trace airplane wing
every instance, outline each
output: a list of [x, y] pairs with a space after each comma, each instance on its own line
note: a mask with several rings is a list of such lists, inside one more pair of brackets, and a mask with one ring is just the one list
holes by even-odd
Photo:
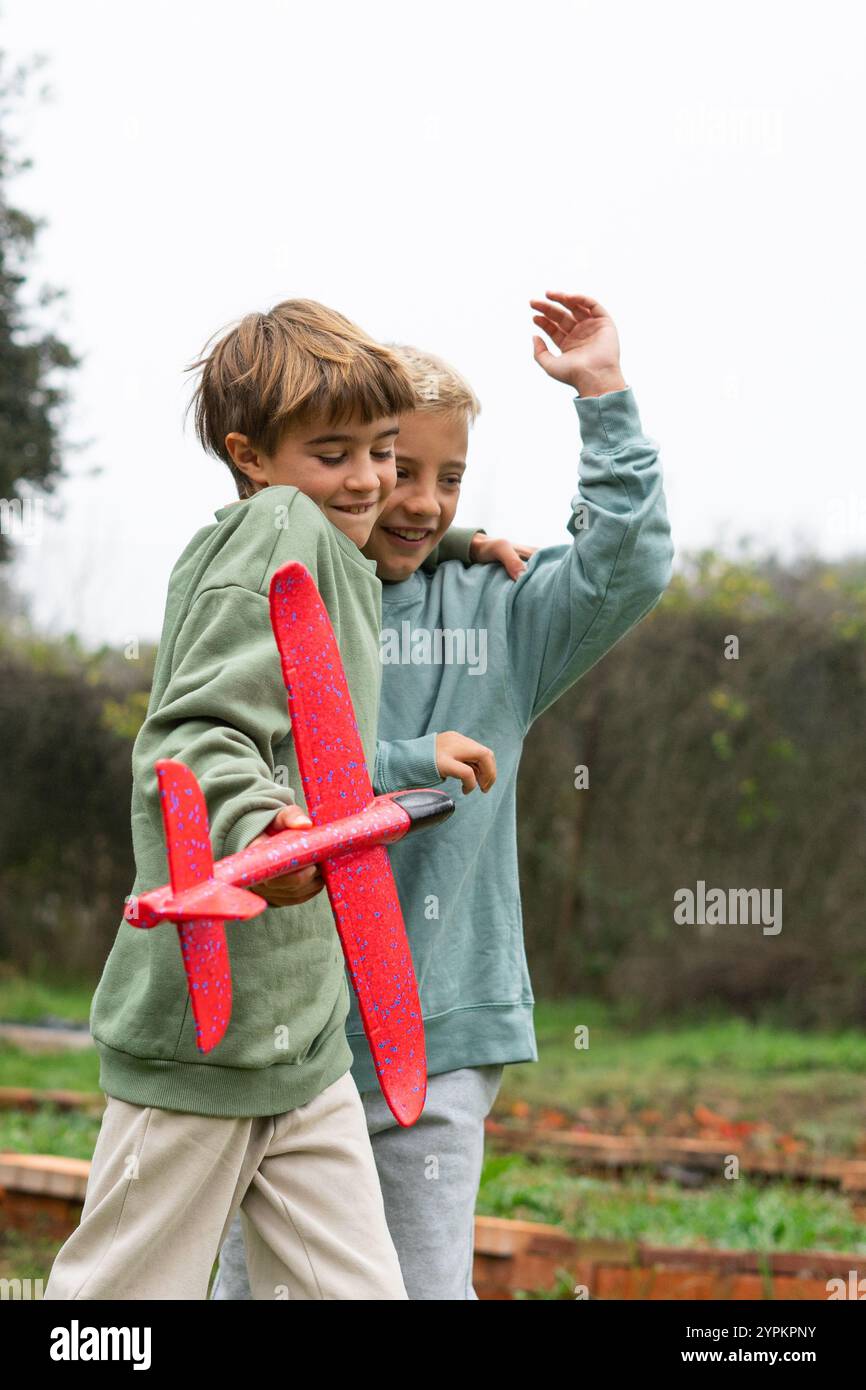
[[[426, 1059], [420, 1002], [404, 922], [386, 849], [382, 846], [322, 862], [322, 869], [352, 984], [358, 998], [361, 1017], [384, 1097], [400, 1125], [411, 1125], [422, 1111], [426, 1093]], [[375, 800], [341, 659], [329, 617], [308, 569], [299, 563], [289, 563], [273, 574], [270, 589], [271, 619], [287, 690], [293, 736], [308, 812], [315, 826], [364, 811]]]
[[404, 1126], [412, 1125], [422, 1111], [426, 1096], [426, 1057], [422, 1016], [412, 960], [387, 849], [382, 846], [324, 861], [322, 870], [381, 1089], [397, 1121]]
[[287, 691], [295, 746], [309, 815], [316, 826], [363, 810], [375, 799], [340, 654], [328, 614], [309, 572], [301, 563], [288, 563], [273, 575], [270, 591], [271, 619]]

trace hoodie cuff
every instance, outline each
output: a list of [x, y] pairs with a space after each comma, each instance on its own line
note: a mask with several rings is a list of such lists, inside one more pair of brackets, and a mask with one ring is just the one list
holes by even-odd
[[642, 427], [636, 401], [630, 386], [620, 390], [593, 397], [574, 396], [574, 403], [579, 419], [583, 447], [597, 453], [613, 453], [631, 440], [643, 436]]
[[430, 573], [435, 572], [438, 565], [449, 560], [460, 560], [467, 566], [473, 563], [470, 554], [470, 546], [475, 535], [479, 533], [486, 534], [482, 528], [462, 528], [452, 526], [443, 536], [438, 544], [422, 564], [421, 568]]
[[419, 787], [431, 787], [439, 784], [445, 779], [440, 775], [436, 760], [436, 733], [432, 732], [420, 738], [387, 742], [381, 740], [377, 747], [376, 762], [375, 790], [381, 794]]
[[439, 547], [440, 551], [440, 559], [461, 559], [466, 566], [472, 563], [470, 549], [472, 541], [477, 534], [486, 534], [482, 528], [464, 528], [452, 527], [443, 537]]
[[246, 848], [255, 838], [266, 830], [280, 810], [294, 803], [290, 797], [286, 802], [279, 802], [268, 808], [261, 808], [247, 812], [238, 818], [229, 828], [218, 851], [213, 854], [215, 860], [228, 856]]

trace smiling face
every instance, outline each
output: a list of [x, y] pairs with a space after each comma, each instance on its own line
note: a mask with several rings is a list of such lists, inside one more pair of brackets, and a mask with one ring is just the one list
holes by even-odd
[[420, 410], [400, 417], [400, 429], [396, 449], [397, 484], [384, 507], [363, 550], [367, 557], [376, 561], [378, 577], [387, 582], [398, 582], [409, 577], [432, 551], [453, 521], [465, 469], [468, 444], [468, 421], [465, 411], [453, 413]]
[[268, 455], [255, 448], [246, 436], [234, 432], [226, 436], [225, 444], [237, 468], [248, 477], [256, 490], [285, 483], [296, 487], [320, 507], [328, 519], [360, 548], [367, 542], [372, 528], [394, 488], [396, 479], [394, 445], [398, 430], [398, 417], [384, 417], [365, 424], [354, 416], [339, 426], [316, 420], [285, 435], [274, 454]]

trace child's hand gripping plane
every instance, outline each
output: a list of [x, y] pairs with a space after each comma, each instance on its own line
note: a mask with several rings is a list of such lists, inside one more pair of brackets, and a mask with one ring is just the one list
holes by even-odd
[[442, 822], [454, 811], [454, 802], [441, 792], [423, 788], [374, 797], [339, 651], [327, 612], [307, 568], [292, 562], [274, 573], [270, 588], [270, 614], [287, 691], [294, 743], [312, 830], [287, 830], [213, 863], [204, 797], [194, 775], [184, 764], [168, 759], [156, 763], [171, 882], [128, 901], [124, 916], [131, 925], [148, 929], [165, 920], [176, 922], [200, 1051], [209, 1052], [222, 1040], [231, 1016], [231, 975], [224, 921], [249, 919], [266, 910], [268, 903], [248, 887], [313, 863], [320, 864], [383, 1095], [400, 1125], [412, 1125], [422, 1111], [426, 1093], [426, 1060], [421, 1009], [405, 927], [385, 846], [421, 826]]

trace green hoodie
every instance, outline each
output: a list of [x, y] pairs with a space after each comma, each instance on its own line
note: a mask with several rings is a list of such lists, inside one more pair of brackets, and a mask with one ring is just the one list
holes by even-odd
[[[172, 571], [147, 717], [133, 748], [132, 832], [137, 874], [132, 893], [141, 893], [169, 880], [154, 762], [168, 756], [186, 763], [198, 777], [207, 805], [215, 860], [247, 846], [285, 804], [303, 800], [279, 658], [269, 619], [268, 585], [275, 570], [292, 559], [307, 565], [325, 602], [339, 644], [368, 764], [373, 767], [381, 667], [379, 658], [380, 586], [374, 566], [305, 494], [283, 485], [219, 509], [216, 522], [195, 534]], [[325, 892], [303, 905], [269, 909], [251, 922], [226, 924], [233, 985], [232, 1019], [223, 1041], [207, 1056], [198, 1052], [177, 931], [171, 923], [144, 930], [122, 923], [93, 1000], [90, 1028], [100, 1057], [100, 1084], [108, 1095], [136, 1104], [216, 1116], [267, 1116], [305, 1105], [348, 1070], [352, 1057], [343, 1029], [349, 1001], [343, 957]]]

